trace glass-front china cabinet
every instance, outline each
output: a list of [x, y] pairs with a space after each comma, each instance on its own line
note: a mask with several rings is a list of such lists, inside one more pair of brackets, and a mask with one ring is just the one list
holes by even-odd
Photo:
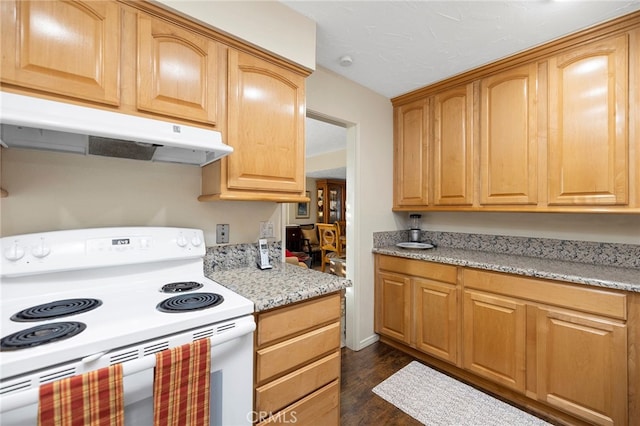
[[346, 186], [344, 180], [316, 180], [317, 194], [317, 223], [332, 223], [345, 221], [345, 193]]

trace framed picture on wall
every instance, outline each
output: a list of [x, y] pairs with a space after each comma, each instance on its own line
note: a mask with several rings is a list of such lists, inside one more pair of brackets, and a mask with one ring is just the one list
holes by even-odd
[[[310, 218], [310, 202], [299, 202], [298, 204], [297, 202], [296, 219]], [[310, 198], [310, 192], [306, 190], [306, 196]]]

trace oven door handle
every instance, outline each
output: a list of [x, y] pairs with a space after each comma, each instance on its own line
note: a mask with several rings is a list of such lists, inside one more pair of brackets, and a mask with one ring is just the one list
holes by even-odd
[[[9, 411], [33, 404], [37, 404], [39, 399], [39, 387], [36, 386], [13, 394], [3, 395], [1, 407], [3, 412]], [[252, 319], [251, 321], [241, 321], [233, 328], [209, 337], [212, 347], [222, 344], [253, 332], [256, 327], [255, 323]], [[128, 361], [122, 363], [123, 371], [123, 376], [131, 375], [149, 369], [154, 368], [156, 363], [156, 357], [151, 354], [141, 358]], [[89, 358], [94, 362], [98, 360], [102, 361], [102, 357], [108, 357], [109, 354], [99, 353], [95, 355], [103, 355], [96, 359], [92, 356], [85, 357], [80, 363]], [[93, 369], [85, 367], [85, 373]]]
[[[209, 338], [211, 343], [211, 347], [219, 345], [235, 339], [244, 335], [253, 332], [256, 327], [254, 320], [250, 322], [246, 321], [236, 325], [233, 329], [215, 335]], [[135, 360], [123, 363], [123, 375], [130, 375], [150, 368], [154, 368], [156, 363], [156, 356], [145, 356], [145, 357]]]

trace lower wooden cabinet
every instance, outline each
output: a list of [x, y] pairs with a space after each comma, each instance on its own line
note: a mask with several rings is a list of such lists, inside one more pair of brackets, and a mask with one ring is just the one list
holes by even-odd
[[409, 344], [411, 340], [411, 278], [403, 275], [380, 271], [376, 279], [377, 283], [377, 293], [381, 301], [378, 305], [376, 320], [376, 332], [384, 334]]
[[482, 294], [477, 292], [464, 290], [464, 312], [463, 345], [464, 349], [463, 364], [464, 368], [479, 375], [521, 392], [525, 391], [525, 356], [526, 334], [526, 307], [524, 303], [515, 299], [503, 296]]
[[340, 425], [340, 380], [335, 380], [308, 396], [263, 421], [258, 425], [285, 424], [296, 424], [313, 426]]
[[417, 349], [455, 364], [457, 360], [458, 314], [458, 295], [458, 290], [454, 283], [446, 283], [430, 279], [414, 278], [414, 305], [415, 319], [415, 345]]
[[340, 417], [339, 395], [341, 362], [340, 341], [341, 293], [337, 292], [300, 303], [257, 314], [257, 330], [255, 336], [255, 421], [265, 424], [295, 423], [300, 424], [339, 425]]
[[550, 308], [539, 308], [537, 316], [537, 388], [538, 398], [555, 407], [587, 420], [593, 424], [602, 425], [627, 424], [627, 331], [625, 325], [605, 318], [585, 316], [577, 312], [563, 311]]
[[385, 256], [376, 256], [376, 272], [375, 331], [448, 362], [457, 363], [458, 312], [456, 277], [456, 267], [414, 260]]
[[631, 293], [473, 269], [376, 254], [376, 285], [375, 330], [382, 340], [423, 359], [439, 368], [513, 401], [568, 424], [619, 425], [639, 424], [640, 408], [636, 404], [639, 375], [635, 368], [640, 360], [636, 350], [640, 336], [640, 327], [636, 324], [640, 314], [640, 297]]

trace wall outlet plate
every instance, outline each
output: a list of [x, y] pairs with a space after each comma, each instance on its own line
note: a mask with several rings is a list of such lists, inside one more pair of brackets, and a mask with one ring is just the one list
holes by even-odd
[[274, 227], [273, 222], [267, 221], [263, 221], [261, 222], [260, 223], [260, 233], [259, 238], [273, 238], [274, 236]]
[[229, 241], [229, 224], [217, 224], [216, 227], [216, 244], [221, 244], [228, 243]]

